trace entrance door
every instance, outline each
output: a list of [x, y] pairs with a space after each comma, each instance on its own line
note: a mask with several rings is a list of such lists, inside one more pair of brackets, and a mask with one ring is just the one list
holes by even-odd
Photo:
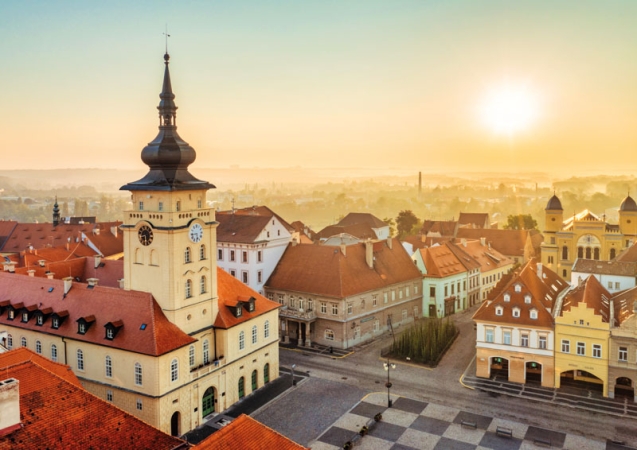
[[508, 359], [499, 357], [492, 357], [491, 360], [490, 374], [492, 379], [503, 379], [508, 381], [509, 373], [509, 363]]
[[171, 435], [174, 436], [179, 436], [180, 434], [180, 414], [178, 411], [174, 412], [171, 418]]
[[257, 370], [254, 370], [252, 373], [251, 379], [252, 387], [252, 392], [254, 392], [257, 388], [258, 385], [257, 378], [258, 377]]
[[534, 362], [526, 362], [526, 383], [530, 382], [537, 383], [541, 384], [542, 378], [542, 364]]
[[202, 399], [202, 416], [204, 417], [209, 415], [215, 412], [214, 393], [214, 387], [209, 387], [205, 392]]
[[616, 379], [615, 390], [614, 389], [615, 394], [615, 398], [627, 398], [633, 401], [634, 397], [634, 388], [632, 384], [632, 379], [625, 377], [620, 377]]
[[245, 394], [245, 385], [244, 387], [245, 382], [244, 377], [240, 377], [239, 381], [238, 382], [238, 393], [239, 399], [240, 399], [244, 398]]
[[433, 305], [429, 305], [429, 317], [437, 317], [436, 310], [436, 306], [435, 304]]

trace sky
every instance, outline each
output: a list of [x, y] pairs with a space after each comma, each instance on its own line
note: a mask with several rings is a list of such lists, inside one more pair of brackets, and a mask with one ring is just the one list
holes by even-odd
[[[470, 171], [518, 172], [539, 170], [568, 176], [595, 173], [634, 173], [637, 138], [637, 1], [524, 1], [449, 0], [335, 1], [70, 1], [0, 0], [0, 84], [1, 88], [0, 131], [3, 169], [92, 168], [144, 169], [139, 152], [157, 135], [157, 105], [161, 88], [166, 25], [179, 134], [197, 150], [197, 160], [191, 168], [262, 167], [332, 167], [385, 169], [402, 168], [447, 174]], [[519, 126], [510, 126], [510, 119], [520, 116]], [[494, 116], [493, 108], [512, 103]]]

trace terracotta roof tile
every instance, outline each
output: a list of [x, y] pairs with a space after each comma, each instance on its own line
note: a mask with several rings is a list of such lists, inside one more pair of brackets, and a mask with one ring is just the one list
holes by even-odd
[[612, 298], [614, 309], [614, 318], [615, 318], [613, 326], [621, 325], [625, 320], [633, 316], [637, 311], [637, 287], [636, 287], [614, 294]]
[[230, 423], [201, 442], [193, 447], [197, 450], [305, 450], [310, 450], [298, 444], [274, 430], [262, 424], [249, 416], [242, 414]]
[[616, 258], [617, 261], [628, 262], [637, 262], [637, 243], [635, 243], [620, 253]]
[[265, 240], [263, 232], [271, 218], [265, 216], [251, 215], [246, 215], [217, 212], [216, 219], [219, 223], [217, 230], [217, 242], [247, 243], [252, 243]]
[[481, 272], [485, 272], [493, 270], [496, 268], [514, 264], [513, 260], [507, 256], [498, 251], [493, 247], [490, 248], [488, 245], [482, 245], [480, 241], [472, 240], [466, 240], [457, 247], [470, 256], [480, 264], [481, 268]]
[[[295, 228], [267, 206], [259, 206], [255, 205], [255, 206], [238, 209], [234, 209], [234, 214], [243, 215], [255, 215], [262, 216], [270, 218], [273, 216], [277, 218], [288, 231], [293, 232]], [[228, 211], [226, 212], [220, 212], [223, 213], [232, 214], [232, 211]], [[219, 212], [216, 213], [219, 214]]]
[[441, 221], [425, 220], [421, 229], [421, 232], [423, 235], [436, 234], [442, 237], [455, 237], [458, 227], [458, 221]]
[[419, 250], [427, 271], [427, 277], [442, 278], [456, 275], [467, 271], [466, 267], [464, 266], [455, 253], [450, 250], [446, 244], [425, 248]]
[[[33, 318], [26, 323], [16, 320], [10, 321], [5, 313], [0, 315], [0, 324], [32, 330], [44, 330], [48, 333], [74, 339], [150, 355], [160, 355], [189, 344], [195, 341], [167, 319], [151, 294], [137, 291], [124, 290], [101, 286], [90, 288], [86, 284], [74, 282], [68, 294], [64, 297], [64, 281], [24, 276], [0, 272], [0, 301], [10, 300], [12, 305], [22, 302], [28, 305], [37, 304], [40, 309], [51, 308], [55, 314], [68, 310], [68, 316], [57, 329], [52, 329], [50, 318], [42, 326], [38, 326]], [[122, 320], [125, 324], [113, 341], [105, 339], [105, 323]], [[77, 318], [92, 316], [96, 316], [96, 321], [83, 336], [77, 333]], [[142, 324], [147, 324], [142, 331]]]
[[185, 443], [179, 439], [165, 434], [131, 415], [87, 392], [79, 385], [79, 381], [71, 371], [69, 367], [47, 361], [27, 349], [18, 349], [0, 355], [0, 371], [4, 378], [16, 378], [19, 382], [21, 427], [0, 438], [0, 449], [28, 448], [33, 449], [53, 449], [86, 448], [99, 449], [130, 448], [175, 449], [182, 445], [186, 448]]
[[579, 272], [591, 274], [598, 274], [623, 276], [634, 277], [637, 275], [637, 262], [621, 261], [616, 259], [612, 261], [603, 261], [582, 259], [578, 258], [575, 263], [572, 269], [573, 272]]
[[488, 228], [489, 224], [489, 213], [465, 213], [461, 212], [459, 215], [458, 222], [459, 225], [471, 225], [477, 228], [483, 229]]
[[343, 234], [348, 234], [359, 239], [365, 239], [369, 238], [373, 239], [377, 239], [377, 235], [370, 225], [365, 223], [359, 223], [344, 226], [338, 225], [331, 225], [324, 228], [315, 235], [315, 239], [326, 239]]
[[483, 238], [495, 249], [504, 255], [511, 256], [523, 257], [526, 240], [529, 233], [531, 237], [536, 256], [540, 254], [540, 248], [543, 238], [540, 232], [536, 230], [512, 230], [490, 229], [481, 229], [459, 228], [456, 237], [461, 238], [478, 240]]
[[569, 311], [580, 303], [585, 303], [587, 307], [594, 309], [596, 315], [600, 315], [603, 322], [608, 323], [610, 319], [610, 305], [609, 301], [611, 297], [610, 293], [602, 286], [595, 276], [590, 275], [584, 282], [574, 288], [565, 296], [560, 313], [561, 316], [565, 312]]
[[348, 226], [356, 224], [366, 224], [373, 228], [380, 228], [388, 226], [385, 222], [370, 213], [358, 213], [352, 212], [347, 214], [344, 218], [339, 221], [337, 225], [342, 226]]
[[342, 298], [378, 289], [398, 283], [412, 280], [421, 281], [421, 275], [408, 254], [396, 239], [392, 239], [392, 249], [388, 247], [385, 241], [381, 241], [380, 250], [372, 254], [375, 258], [373, 270], [366, 264], [365, 243], [361, 243], [347, 246], [345, 256], [338, 247], [302, 244], [288, 247], [271, 276], [266, 284], [267, 288], [301, 292], [338, 298]]

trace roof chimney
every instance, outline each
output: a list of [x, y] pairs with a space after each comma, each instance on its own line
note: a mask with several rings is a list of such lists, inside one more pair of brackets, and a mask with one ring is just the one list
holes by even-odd
[[100, 229], [99, 227], [95, 227], [94, 229], [93, 227], [93, 234], [95, 235], [99, 235], [100, 233]]
[[72, 286], [73, 280], [73, 278], [71, 277], [65, 277], [64, 279], [63, 277], [64, 287], [64, 296], [66, 296], [69, 292]]
[[29, 277], [34, 277], [36, 271], [34, 269], [30, 269], [26, 271], [28, 272], [27, 273]]
[[121, 289], [125, 289], [125, 278], [122, 278], [118, 280], [120, 290]]
[[118, 227], [116, 226], [111, 226], [110, 230], [112, 235], [113, 234], [116, 238], [118, 234]]
[[340, 244], [340, 249], [343, 255], [346, 256], [346, 245], [343, 243]]
[[46, 261], [44, 260], [38, 260], [38, 265], [41, 267], [45, 267], [46, 263]]
[[47, 279], [51, 280], [54, 279], [54, 275], [56, 275], [52, 272], [49, 272], [45, 275], [47, 275]]
[[392, 249], [392, 247], [393, 241], [391, 237], [388, 237], [387, 240], [387, 245], [390, 250]]
[[19, 428], [20, 428], [20, 407], [19, 382], [16, 378], [11, 378], [0, 381], [0, 436], [6, 435]]
[[486, 239], [485, 237], [481, 237], [480, 240], [481, 246], [485, 246], [486, 244]]
[[99, 279], [97, 278], [88, 278], [87, 280], [88, 286], [92, 288], [93, 287], [97, 286], [98, 284]]
[[537, 275], [538, 278], [540, 279], [544, 278], [542, 276], [542, 270], [543, 268], [542, 263], [538, 262], [536, 265]]
[[101, 255], [96, 255], [94, 258], [94, 268], [96, 269], [100, 266], [101, 262]]
[[373, 245], [372, 240], [368, 238], [365, 242], [365, 252], [366, 262], [368, 266], [368, 267], [372, 268], [374, 267], [373, 258]]

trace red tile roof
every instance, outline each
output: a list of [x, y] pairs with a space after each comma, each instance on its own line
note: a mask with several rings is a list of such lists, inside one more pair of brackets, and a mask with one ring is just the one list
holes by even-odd
[[331, 225], [326, 227], [317, 233], [315, 235], [315, 239], [326, 239], [343, 234], [348, 234], [359, 239], [376, 239], [378, 238], [375, 232], [369, 224], [362, 223], [343, 226], [339, 225]]
[[614, 308], [614, 322], [613, 326], [619, 326], [627, 319], [633, 316], [637, 311], [637, 287], [636, 287], [617, 293], [612, 297]]
[[443, 244], [428, 248], [424, 248], [419, 250], [421, 256], [425, 265], [428, 277], [439, 278], [444, 278], [464, 273], [467, 271], [465, 267], [456, 255], [448, 248], [447, 244]]
[[244, 243], [254, 243], [260, 241], [265, 241], [266, 238], [264, 230], [270, 220], [270, 217], [255, 215], [247, 215], [216, 212], [216, 219], [219, 223], [217, 230], [217, 242]]
[[620, 253], [616, 258], [617, 261], [628, 262], [637, 262], [637, 242]]
[[455, 237], [458, 227], [458, 221], [441, 221], [425, 220], [421, 229], [421, 233], [424, 235], [433, 234], [438, 234], [441, 236], [451, 237]]
[[345, 227], [357, 224], [366, 224], [372, 228], [380, 228], [389, 226], [385, 222], [370, 213], [355, 213], [353, 212], [348, 214], [342, 219], [338, 222], [337, 226], [345, 226]]
[[0, 438], [0, 449], [66, 449], [71, 448], [116, 449], [133, 448], [164, 449], [187, 448], [185, 443], [179, 439], [165, 434], [131, 415], [89, 393], [82, 388], [68, 366], [53, 363], [25, 349], [18, 349], [0, 355], [0, 372], [4, 378], [16, 378], [19, 382], [20, 408], [21, 427]]
[[596, 277], [591, 275], [583, 282], [568, 293], [564, 298], [560, 314], [562, 316], [564, 312], [569, 311], [580, 303], [585, 303], [588, 308], [594, 309], [596, 315], [601, 315], [603, 323], [608, 323], [610, 319], [610, 305], [609, 301], [611, 297], [610, 293], [603, 287]]
[[465, 225], [470, 225], [475, 228], [479, 228], [481, 229], [489, 227], [489, 213], [464, 213], [462, 212], [459, 214], [458, 223], [460, 226]]
[[[163, 354], [189, 344], [195, 341], [167, 319], [150, 293], [118, 289], [101, 286], [90, 288], [86, 284], [74, 282], [68, 294], [64, 297], [64, 281], [24, 276], [0, 272], [0, 302], [8, 300], [14, 305], [21, 303], [27, 306], [36, 305], [40, 311], [50, 307], [55, 314], [68, 310], [68, 316], [57, 330], [52, 328], [50, 318], [41, 326], [37, 326], [34, 317], [26, 323], [21, 322], [18, 317], [12, 321], [8, 319], [6, 313], [0, 315], [0, 324], [14, 327], [46, 332], [53, 335], [64, 336], [73, 339], [155, 356]], [[112, 341], [105, 338], [104, 324], [122, 319], [124, 326]], [[96, 316], [96, 321], [83, 336], [77, 333], [77, 318], [92, 316]], [[146, 325], [142, 331], [142, 324]]]
[[[262, 216], [270, 218], [273, 216], [277, 218], [283, 225], [288, 231], [293, 232], [295, 228], [291, 225], [280, 216], [268, 207], [266, 206], [259, 206], [255, 205], [255, 206], [238, 209], [234, 209], [234, 214], [243, 215], [255, 215]], [[217, 212], [217, 214], [232, 214], [232, 211], [224, 211], [222, 212]]]
[[481, 272], [487, 272], [506, 265], [513, 264], [513, 260], [495, 249], [486, 245], [482, 246], [480, 241], [470, 240], [466, 240], [457, 247], [470, 256], [480, 264], [481, 268]]
[[249, 416], [242, 414], [230, 423], [201, 442], [193, 447], [197, 450], [310, 450], [298, 444], [274, 430], [262, 424]]
[[1, 251], [6, 241], [12, 233], [14, 229], [18, 223], [17, 221], [10, 221], [0, 220], [0, 249]]
[[527, 236], [530, 233], [534, 250], [536, 255], [540, 255], [540, 248], [543, 238], [540, 232], [536, 230], [513, 230], [491, 229], [481, 229], [459, 228], [455, 237], [478, 240], [483, 237], [492, 247], [504, 255], [509, 256], [523, 257]]
[[397, 239], [392, 239], [392, 248], [388, 247], [385, 240], [373, 244], [374, 267], [370, 268], [366, 262], [365, 243], [346, 246], [346, 256], [339, 247], [302, 244], [288, 247], [266, 284], [266, 288], [301, 292], [338, 298], [342, 298], [382, 288], [406, 281], [421, 281], [421, 274]]
[[[218, 328], [226, 329], [247, 321], [253, 318], [281, 307], [279, 303], [272, 301], [261, 295], [220, 268], [217, 268], [218, 299], [219, 312], [215, 321], [214, 326]], [[247, 308], [243, 308], [241, 317], [236, 317], [229, 308], [237, 306], [238, 301], [246, 301], [251, 297], [256, 298], [254, 312], [249, 312]]]

